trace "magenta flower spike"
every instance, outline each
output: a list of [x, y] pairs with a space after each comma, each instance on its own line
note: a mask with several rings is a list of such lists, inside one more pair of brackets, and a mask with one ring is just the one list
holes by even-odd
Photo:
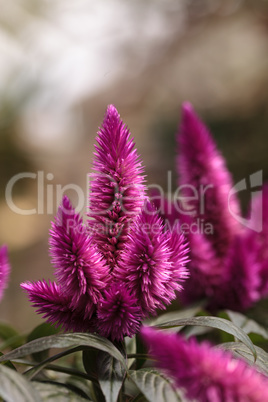
[[[91, 185], [89, 218], [85, 226], [81, 217], [77, 214], [66, 195], [63, 199], [50, 232], [50, 251], [55, 269], [56, 282], [39, 281], [35, 283], [26, 282], [20, 286], [27, 292], [32, 305], [50, 322], [61, 326], [66, 330], [95, 332], [114, 341], [122, 341], [124, 336], [132, 336], [138, 332], [142, 319], [150, 313], [154, 315], [156, 308], [163, 308], [175, 298], [175, 291], [182, 289], [181, 283], [187, 275], [186, 264], [188, 250], [183, 237], [166, 231], [161, 220], [149, 203], [145, 204], [145, 193], [143, 170], [129, 133], [114, 106], [109, 106], [102, 127], [98, 133]], [[144, 233], [141, 225], [145, 225], [147, 232]], [[144, 204], [148, 207], [147, 213], [144, 209]]]
[[260, 230], [253, 230], [249, 228], [246, 230], [245, 237], [248, 244], [247, 245], [248, 254], [250, 254], [250, 258], [254, 259], [254, 263], [259, 265], [259, 283], [258, 290], [259, 298], [263, 297], [267, 297], [268, 293], [268, 184], [265, 184], [262, 189], [260, 193], [253, 200], [251, 208], [251, 214], [250, 218], [252, 222], [252, 226]]
[[95, 322], [93, 318], [89, 319], [85, 318], [85, 312], [81, 309], [73, 309], [71, 305], [71, 299], [66, 296], [60, 286], [53, 282], [48, 282], [44, 281], [38, 281], [33, 283], [27, 282], [21, 284], [22, 289], [28, 293], [29, 300], [36, 309], [37, 313], [41, 314], [47, 321], [53, 324], [57, 327], [62, 326], [65, 331], [71, 331], [91, 332], [95, 330]]
[[[109, 269], [97, 248], [93, 243], [92, 239], [86, 232], [86, 228], [83, 224], [82, 219], [74, 210], [67, 196], [65, 196], [59, 209], [54, 223], [52, 223], [52, 228], [50, 232], [50, 250], [52, 257], [52, 262], [55, 267], [55, 275], [64, 292], [72, 300], [71, 305], [73, 308], [77, 308], [81, 302], [89, 305], [97, 304], [101, 295], [101, 291], [106, 285], [109, 279]], [[90, 305], [87, 312], [91, 315], [92, 309]]]
[[205, 342], [198, 344], [196, 340], [192, 338], [188, 340], [184, 339], [181, 335], [173, 333], [162, 332], [149, 327], [142, 327], [141, 332], [142, 338], [149, 350], [150, 354], [156, 361], [157, 366], [169, 377], [173, 379], [175, 386], [183, 390], [187, 399], [202, 402], [220, 402], [233, 401], [262, 402], [268, 399], [268, 379], [245, 362], [239, 359], [234, 359], [231, 353], [211, 347], [209, 343]]
[[126, 240], [130, 223], [135, 216], [139, 214], [144, 203], [145, 195], [144, 177], [142, 174], [144, 170], [142, 166], [129, 131], [120, 118], [119, 114], [114, 106], [110, 105], [107, 110], [103, 124], [98, 133], [96, 151], [94, 155], [93, 168], [95, 172], [91, 176], [91, 187], [89, 211], [89, 217], [93, 218], [87, 222], [91, 228], [96, 243], [103, 254], [112, 271], [117, 262], [120, 254]]
[[239, 214], [240, 210], [239, 203], [234, 194], [229, 200], [230, 191], [233, 186], [231, 175], [227, 169], [224, 159], [217, 149], [215, 144], [207, 128], [198, 117], [189, 103], [184, 103], [182, 111], [182, 120], [178, 135], [179, 155], [177, 161], [177, 166], [179, 174], [179, 184], [186, 196], [193, 196], [193, 189], [197, 189], [198, 195], [190, 204], [195, 212], [194, 219], [200, 218], [212, 225], [213, 229], [213, 234], [209, 234], [209, 239], [212, 244], [217, 256], [220, 258], [225, 255], [228, 250], [233, 238], [240, 231], [240, 226], [236, 219], [230, 214], [230, 208], [234, 213]]
[[130, 337], [139, 330], [142, 317], [138, 299], [123, 285], [119, 285], [114, 284], [112, 287], [104, 292], [104, 296], [99, 305], [98, 314], [98, 329], [100, 334], [105, 337], [111, 337], [112, 341], [121, 339], [121, 335], [122, 333]]
[[[186, 278], [188, 273], [185, 265], [188, 260], [186, 256], [188, 250], [183, 238], [175, 234], [166, 234], [162, 219], [158, 216], [157, 212], [150, 202], [146, 201], [143, 211], [133, 222], [129, 236], [129, 240], [122, 254], [122, 258], [116, 273], [118, 279], [123, 282], [127, 283], [132, 292], [138, 299], [140, 303], [143, 315], [154, 314], [156, 309], [164, 309], [166, 304], [169, 304], [176, 296], [175, 291], [182, 288], [180, 283]], [[173, 241], [176, 236], [178, 243]]]
[[1, 301], [3, 297], [4, 291], [7, 287], [10, 274], [10, 266], [8, 258], [7, 249], [7, 245], [6, 247], [5, 245], [0, 247], [0, 301]]
[[225, 280], [218, 289], [218, 295], [217, 299], [219, 308], [227, 308], [238, 311], [243, 311], [250, 307], [261, 298], [260, 291], [260, 287], [262, 282], [260, 273], [261, 267], [260, 263], [256, 258], [258, 255], [258, 250], [255, 244], [251, 240], [247, 233], [244, 233], [234, 239], [233, 245], [227, 258], [225, 263], [226, 275], [227, 275]]
[[[182, 219], [189, 224], [203, 220], [204, 224], [211, 226], [211, 231], [205, 232], [198, 235], [198, 242], [208, 243], [199, 250], [192, 247], [190, 272], [195, 272], [186, 285], [193, 289], [191, 282], [209, 282], [205, 288], [207, 293], [212, 297], [221, 281], [225, 280], [224, 260], [230, 249], [233, 239], [240, 229], [240, 225], [230, 213], [230, 208], [237, 214], [239, 210], [239, 204], [235, 196], [229, 197], [229, 193], [232, 187], [232, 179], [226, 167], [224, 159], [218, 151], [209, 131], [197, 116], [189, 103], [184, 103], [182, 113], [182, 120], [178, 135], [179, 155], [177, 162], [177, 167], [180, 175], [179, 184], [184, 197], [192, 197], [188, 205], [188, 209]], [[210, 259], [209, 267], [207, 262], [207, 255], [201, 256], [199, 251], [209, 249]], [[195, 241], [194, 236], [190, 234], [189, 239]], [[187, 213], [192, 210], [192, 216]], [[205, 267], [201, 262], [205, 260]], [[207, 278], [202, 278], [203, 274]]]

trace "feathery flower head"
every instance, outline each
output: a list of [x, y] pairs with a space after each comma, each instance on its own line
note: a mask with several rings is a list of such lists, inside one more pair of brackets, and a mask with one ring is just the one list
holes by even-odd
[[89, 320], [84, 316], [86, 315], [82, 309], [74, 309], [71, 305], [71, 300], [65, 294], [59, 285], [54, 282], [48, 281], [48, 284], [45, 280], [34, 282], [35, 283], [27, 282], [21, 284], [22, 289], [28, 293], [29, 300], [36, 309], [37, 313], [41, 314], [47, 321], [55, 325], [56, 327], [61, 326], [66, 330], [89, 332], [95, 330], [94, 323], [95, 325], [94, 319]]
[[30, 300], [39, 313], [43, 315], [48, 321], [62, 326], [66, 330], [96, 332], [115, 341], [121, 341], [124, 336], [133, 336], [139, 329], [141, 320], [150, 313], [154, 313], [156, 308], [164, 308], [175, 296], [175, 290], [181, 290], [181, 282], [186, 276], [187, 249], [182, 237], [166, 233], [162, 221], [149, 203], [145, 203], [145, 187], [142, 167], [129, 132], [121, 120], [114, 106], [109, 106], [102, 127], [98, 133], [96, 150], [93, 164], [94, 172], [92, 176], [89, 219], [86, 226], [75, 211], [68, 198], [64, 197], [50, 232], [50, 251], [55, 269], [56, 282], [39, 281], [35, 283], [27, 282], [21, 285], [28, 294]]
[[141, 311], [138, 300], [126, 287], [114, 284], [113, 286], [104, 292], [104, 297], [100, 301], [98, 311], [98, 330], [101, 335], [105, 337], [110, 337], [112, 341], [121, 339], [122, 335], [131, 337], [134, 334], [138, 332], [140, 325], [141, 317], [142, 319]]
[[[191, 252], [190, 256], [191, 260], [189, 267], [191, 276], [181, 297], [186, 301], [191, 301], [201, 297], [209, 297], [214, 305], [217, 298], [217, 289], [226, 278], [224, 259], [229, 252], [234, 238], [239, 231], [239, 224], [229, 212], [229, 207], [238, 214], [239, 204], [235, 196], [229, 199], [229, 193], [232, 187], [232, 179], [226, 167], [224, 159], [217, 149], [215, 144], [207, 128], [198, 117], [189, 103], [184, 103], [182, 111], [182, 119], [178, 134], [179, 155], [177, 159], [177, 167], [179, 174], [179, 185], [185, 198], [191, 197], [189, 210], [189, 200], [185, 212], [180, 217], [181, 221], [186, 223], [190, 226], [202, 219], [205, 224], [209, 224], [212, 229], [210, 233], [188, 233]], [[193, 192], [198, 194], [198, 197], [193, 197]], [[187, 213], [192, 210], [192, 214]]]
[[[234, 190], [231, 176], [226, 167], [225, 160], [218, 150], [214, 141], [208, 129], [198, 117], [189, 103], [184, 103], [182, 111], [182, 118], [177, 137], [179, 154], [177, 158], [177, 168], [179, 176], [179, 188], [183, 198], [180, 202], [182, 205], [177, 212], [175, 203], [162, 202], [162, 216], [172, 225], [176, 220], [180, 221], [182, 229], [186, 224], [187, 238], [190, 248], [190, 262], [189, 267], [190, 277], [185, 284], [181, 297], [185, 304], [203, 298], [208, 300], [208, 308], [212, 311], [226, 307], [238, 310], [242, 310], [249, 307], [260, 298], [268, 294], [268, 186], [263, 187], [262, 195], [255, 198], [253, 202], [250, 220], [252, 224], [256, 221], [256, 228], [262, 223], [263, 227], [262, 232], [256, 232], [249, 228], [244, 228], [241, 224], [241, 220], [234, 217], [241, 216], [239, 203]], [[260, 223], [260, 213], [263, 209], [263, 217]], [[202, 221], [204, 230], [197, 225]], [[209, 225], [210, 230], [206, 230], [206, 225]]]
[[[98, 133], [96, 140], [98, 144], [94, 155], [93, 168], [95, 172], [91, 176], [91, 187], [89, 211], [89, 217], [93, 219], [87, 222], [94, 232], [95, 241], [106, 259], [112, 270], [116, 264], [122, 248], [126, 239], [130, 222], [141, 210], [145, 198], [144, 194], [145, 190], [143, 172], [144, 170], [142, 166], [129, 131], [120, 118], [119, 114], [114, 106], [110, 105], [107, 110], [103, 124]], [[98, 230], [93, 230], [96, 226]]]
[[72, 299], [72, 304], [74, 307], [78, 304], [81, 297], [86, 296], [88, 303], [96, 304], [100, 296], [100, 292], [105, 286], [109, 278], [109, 270], [102, 256], [93, 243], [92, 238], [88, 236], [81, 217], [74, 210], [67, 196], [65, 196], [59, 208], [58, 213], [50, 231], [50, 250], [52, 257], [52, 262], [56, 269], [55, 275], [64, 292]]
[[249, 402], [261, 402], [268, 399], [268, 378], [263, 375], [247, 364], [242, 360], [234, 359], [231, 353], [213, 348], [206, 341], [200, 344], [194, 339], [185, 340], [181, 335], [173, 333], [162, 332], [149, 327], [143, 327], [141, 330], [141, 335], [153, 358], [157, 360], [158, 367], [164, 371], [167, 375], [173, 379], [176, 386], [184, 390], [187, 398], [202, 402], [248, 401]]
[[8, 247], [4, 245], [0, 247], [0, 300], [2, 300], [4, 291], [7, 287], [8, 282], [10, 273], [10, 266], [8, 258], [7, 248]]
[[177, 236], [178, 244], [172, 244], [175, 234], [167, 235], [162, 219], [158, 216], [157, 212], [150, 202], [146, 201], [142, 212], [133, 222], [130, 230], [129, 239], [122, 254], [122, 258], [116, 272], [117, 278], [126, 283], [139, 300], [144, 316], [150, 314], [154, 314], [156, 309], [164, 309], [166, 304], [168, 304], [176, 297], [175, 290], [181, 290], [180, 282], [184, 280], [187, 275], [187, 270], [185, 267], [187, 260], [186, 254], [188, 250], [182, 238]]

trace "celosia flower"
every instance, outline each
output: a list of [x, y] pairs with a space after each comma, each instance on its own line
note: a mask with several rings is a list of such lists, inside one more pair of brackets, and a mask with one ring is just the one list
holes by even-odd
[[130, 336], [139, 331], [140, 323], [142, 317], [138, 299], [122, 284], [120, 285], [113, 284], [108, 290], [104, 291], [104, 296], [99, 303], [98, 312], [98, 330], [101, 335], [108, 338], [111, 334], [111, 340], [119, 340], [122, 333], [128, 336]]
[[[214, 142], [208, 130], [195, 114], [190, 104], [186, 103], [183, 107], [182, 120], [178, 135], [179, 155], [177, 162], [177, 166], [179, 173], [179, 186], [182, 188], [184, 197], [192, 197], [190, 204], [195, 215], [187, 215], [187, 220], [191, 223], [203, 219], [205, 224], [210, 224], [212, 230], [199, 236], [198, 243], [203, 241], [208, 244], [200, 248], [192, 247], [190, 270], [194, 272], [191, 279], [197, 285], [203, 273], [210, 278], [209, 283], [209, 289], [205, 287], [205, 296], [213, 297], [213, 294], [222, 283], [225, 278], [224, 265], [224, 259], [230, 248], [234, 237], [239, 232], [239, 224], [229, 212], [228, 197], [233, 184], [229, 173], [225, 165], [224, 159], [218, 151]], [[234, 195], [231, 199], [231, 206], [232, 210], [238, 213], [239, 209], [239, 205]], [[209, 249], [210, 258], [208, 266], [207, 264], [207, 249]], [[198, 197], [193, 198], [193, 189], [197, 191]], [[205, 255], [200, 254], [202, 250], [205, 251]], [[202, 266], [202, 260], [204, 261], [205, 267]]]
[[8, 283], [10, 272], [10, 265], [8, 260], [7, 249], [7, 245], [6, 247], [5, 245], [0, 247], [0, 300], [2, 300], [4, 291], [6, 288]]
[[75, 307], [81, 303], [88, 305], [85, 318], [91, 318], [94, 311], [94, 306], [98, 301], [102, 291], [109, 279], [109, 268], [105, 263], [102, 256], [93, 243], [93, 239], [89, 237], [83, 224], [82, 219], [79, 215], [75, 213], [68, 198], [65, 196], [60, 207], [54, 223], [52, 225], [50, 242], [52, 258], [52, 262], [55, 267], [55, 275], [64, 292], [71, 299], [71, 306]]
[[190, 247], [190, 257], [191, 261], [189, 265], [190, 277], [186, 283], [181, 296], [183, 301], [187, 303], [203, 298], [208, 299], [208, 307], [212, 310], [228, 307], [237, 310], [243, 310], [268, 293], [268, 191], [264, 189], [263, 199], [258, 198], [254, 201], [252, 218], [254, 221], [254, 210], [258, 212], [261, 208], [260, 204], [263, 200], [263, 231], [259, 234], [250, 229], [245, 229], [235, 217], [241, 215], [239, 204], [236, 195], [232, 191], [233, 183], [223, 157], [219, 152], [207, 128], [197, 116], [189, 103], [183, 105], [182, 119], [178, 134], [178, 147], [177, 168], [179, 176], [179, 193], [184, 198], [169, 205], [161, 200], [164, 210], [161, 215], [170, 221], [170, 226], [179, 220], [182, 230], [185, 226]]
[[131, 220], [140, 212], [144, 202], [144, 193], [145, 191], [143, 171], [144, 171], [137, 153], [133, 140], [130, 140], [130, 135], [129, 131], [120, 119], [120, 117], [114, 106], [110, 105], [107, 110], [103, 125], [98, 134], [95, 156], [93, 163], [93, 168], [95, 172], [91, 174], [91, 187], [90, 208], [89, 217], [93, 218], [87, 222], [92, 229], [94, 238], [100, 250], [104, 255], [111, 269], [115, 266], [126, 239]]
[[[188, 275], [185, 267], [187, 248], [183, 237], [167, 231], [154, 209], [146, 202], [144, 180], [142, 167], [132, 140], [117, 111], [113, 106], [109, 106], [102, 127], [98, 133], [96, 150], [93, 165], [94, 171], [92, 175], [89, 218], [87, 225], [83, 225], [82, 219], [74, 210], [68, 198], [64, 197], [50, 232], [50, 247], [57, 283], [41, 281], [34, 283], [27, 282], [21, 285], [28, 293], [30, 300], [39, 313], [50, 322], [60, 325], [66, 330], [96, 332], [115, 341], [120, 341], [125, 336], [131, 336], [139, 330], [141, 320], [150, 313], [154, 313], [156, 308], [163, 308], [175, 298], [175, 290], [181, 290], [181, 282]], [[147, 232], [143, 233], [145, 223]], [[142, 210], [145, 204], [148, 210]]]
[[[147, 201], [141, 214], [134, 220], [129, 237], [130, 241], [126, 243], [124, 251], [122, 253], [122, 258], [116, 271], [116, 275], [120, 281], [128, 283], [133, 292], [137, 297], [144, 315], [153, 314], [157, 308], [164, 309], [166, 304], [176, 297], [175, 290], [181, 290], [180, 282], [188, 275], [185, 266], [187, 249], [184, 244], [184, 239], [178, 235], [166, 232], [162, 220], [158, 215], [154, 207]], [[178, 242], [173, 242], [176, 235]]]
[[141, 331], [142, 338], [149, 349], [151, 355], [157, 362], [157, 366], [164, 371], [165, 374], [173, 379], [175, 386], [181, 389], [185, 392], [186, 397], [192, 400], [203, 402], [224, 402], [228, 401], [233, 402], [237, 401], [258, 402], [262, 402], [268, 400], [268, 378], [240, 359], [234, 359], [231, 353], [211, 347], [207, 341], [200, 344], [193, 338], [186, 340], [179, 334], [163, 332], [149, 327], [144, 327]]

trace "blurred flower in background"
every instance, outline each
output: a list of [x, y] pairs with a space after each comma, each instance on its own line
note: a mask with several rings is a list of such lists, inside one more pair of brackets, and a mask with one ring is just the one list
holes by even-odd
[[[120, 0], [101, 0], [55, 1], [17, 0], [7, 3], [0, 0], [1, 11], [0, 20], [0, 167], [1, 171], [0, 228], [0, 243], [9, 244], [14, 276], [1, 307], [0, 317], [14, 320], [22, 329], [33, 324], [34, 316], [19, 289], [19, 283], [28, 278], [35, 281], [46, 271], [49, 278], [51, 272], [47, 251], [48, 228], [63, 193], [69, 195], [74, 205], [78, 205], [78, 187], [84, 192], [86, 205], [87, 174], [90, 162], [88, 158], [99, 122], [107, 104], [114, 103], [132, 131], [148, 173], [148, 183], [158, 183], [168, 192], [167, 171], [173, 170], [174, 140], [178, 111], [183, 100], [190, 100], [212, 129], [236, 182], [261, 168], [267, 176], [267, 138], [268, 119], [267, 114], [268, 56], [267, 52], [268, 24], [268, 2], [264, 0], [181, 0], [124, 2]], [[9, 182], [13, 205], [8, 204], [6, 190]], [[22, 303], [26, 318], [16, 311], [18, 303]], [[27, 171], [28, 176], [11, 181], [13, 177]], [[176, 178], [170, 177], [174, 187]], [[246, 195], [242, 205], [247, 203]]]

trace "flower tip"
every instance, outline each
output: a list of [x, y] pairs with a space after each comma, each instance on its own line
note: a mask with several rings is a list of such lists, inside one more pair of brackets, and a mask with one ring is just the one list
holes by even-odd
[[20, 286], [24, 291], [28, 291], [31, 290], [32, 286], [33, 285], [29, 282], [22, 282], [20, 285]]
[[111, 118], [119, 119], [120, 117], [120, 116], [115, 106], [111, 104], [107, 106], [106, 114], [105, 116], [105, 120], [108, 119], [113, 119]]
[[62, 203], [61, 204], [64, 210], [73, 210], [73, 207], [71, 202], [68, 196], [66, 195], [64, 195], [62, 199]]
[[185, 117], [189, 117], [193, 115], [194, 111], [194, 109], [191, 103], [187, 101], [182, 104], [182, 115]]

